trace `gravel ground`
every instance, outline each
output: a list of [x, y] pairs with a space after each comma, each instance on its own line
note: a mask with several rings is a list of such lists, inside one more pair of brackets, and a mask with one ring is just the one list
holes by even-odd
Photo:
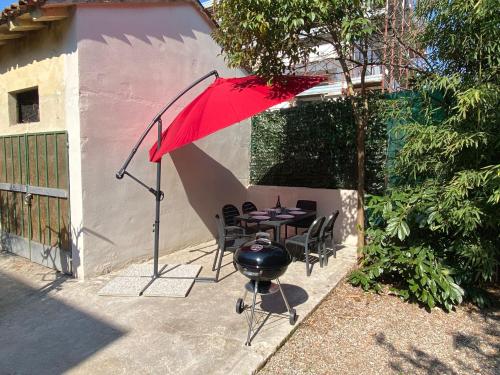
[[258, 374], [398, 374], [500, 374], [500, 321], [499, 290], [495, 290], [496, 305], [488, 309], [480, 310], [472, 306], [463, 306], [450, 314], [436, 308], [430, 313], [415, 304], [405, 303], [395, 296], [366, 293], [342, 281], [329, 295], [316, 311], [298, 328], [292, 336], [268, 362]]

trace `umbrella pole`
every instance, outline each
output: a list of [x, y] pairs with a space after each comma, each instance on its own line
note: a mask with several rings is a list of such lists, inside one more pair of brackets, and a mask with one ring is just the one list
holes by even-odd
[[[138, 140], [129, 155], [120, 169], [115, 175], [117, 179], [121, 179], [126, 175], [145, 188], [155, 196], [155, 221], [153, 225], [154, 235], [154, 254], [153, 275], [150, 282], [146, 285], [140, 293], [140, 295], [153, 283], [155, 279], [159, 277], [158, 263], [159, 253], [160, 208], [160, 204], [164, 197], [164, 194], [161, 190], [161, 159], [157, 162], [156, 185], [156, 189], [149, 187], [143, 182], [127, 171], [129, 165], [142, 143], [155, 124], [158, 124], [157, 151], [160, 147], [162, 138], [162, 122], [161, 117], [173, 104], [194, 87], [206, 79], [212, 76], [219, 77], [218, 71], [214, 70], [201, 77], [183, 90], [158, 113], [147, 127]], [[217, 282], [216, 278], [196, 277], [191, 279], [198, 281]]]
[[[156, 179], [155, 209], [154, 235], [154, 278], [159, 277], [158, 272], [159, 244], [160, 217], [160, 204], [162, 199], [161, 190], [161, 159], [157, 162]], [[157, 150], [159, 150], [161, 146], [162, 130], [162, 120], [158, 118], [158, 125], [157, 127], [158, 131], [157, 146]]]

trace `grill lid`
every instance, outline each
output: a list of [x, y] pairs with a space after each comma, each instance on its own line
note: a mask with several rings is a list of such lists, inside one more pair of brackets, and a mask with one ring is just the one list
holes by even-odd
[[234, 261], [241, 266], [247, 268], [263, 269], [272, 270], [287, 267], [291, 262], [291, 257], [285, 247], [278, 243], [265, 238], [259, 238], [259, 239], [252, 241], [246, 243], [237, 250], [234, 255]]

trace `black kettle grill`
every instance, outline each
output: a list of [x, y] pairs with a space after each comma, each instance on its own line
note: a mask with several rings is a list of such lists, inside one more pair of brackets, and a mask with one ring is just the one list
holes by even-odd
[[[288, 312], [290, 325], [294, 325], [297, 319], [297, 315], [295, 309], [291, 308], [281, 286], [279, 279], [285, 272], [292, 259], [285, 247], [278, 243], [270, 240], [268, 233], [258, 233], [255, 240], [246, 243], [236, 250], [234, 254], [234, 263], [238, 270], [251, 280], [245, 286], [245, 292], [243, 298], [239, 298], [236, 303], [236, 313], [241, 314], [245, 309], [245, 305], [244, 300], [248, 292], [253, 293], [253, 299], [251, 307], [251, 316], [248, 321], [249, 327], [247, 339], [245, 345], [250, 346], [251, 337], [253, 330], [254, 318], [257, 294], [263, 295], [276, 293], [279, 290], [285, 303]], [[276, 279], [276, 284], [271, 281]]]

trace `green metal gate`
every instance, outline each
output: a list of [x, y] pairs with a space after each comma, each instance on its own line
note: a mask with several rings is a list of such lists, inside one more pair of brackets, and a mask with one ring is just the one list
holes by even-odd
[[3, 136], [0, 137], [0, 213], [1, 243], [2, 248], [44, 265], [71, 274], [71, 231], [69, 209], [69, 184], [67, 138], [67, 132], [50, 132]]

